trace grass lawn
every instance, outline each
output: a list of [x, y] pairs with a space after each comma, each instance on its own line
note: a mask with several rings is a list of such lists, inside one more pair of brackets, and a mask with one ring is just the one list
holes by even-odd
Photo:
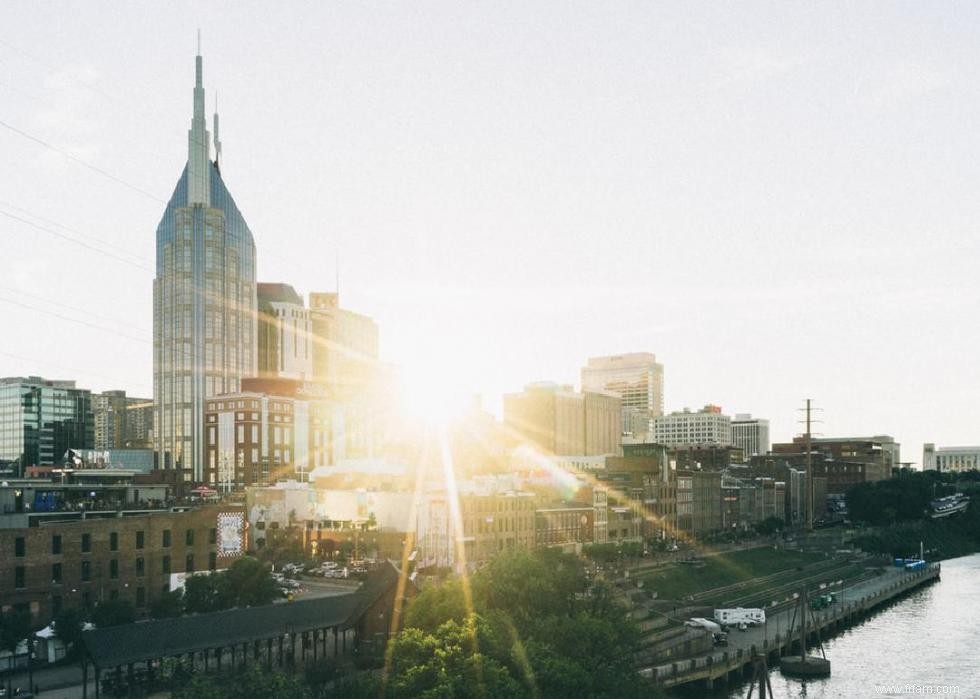
[[692, 594], [792, 569], [825, 559], [820, 553], [802, 553], [797, 551], [773, 550], [770, 546], [752, 549], [729, 552], [702, 558], [704, 566], [677, 564], [643, 576], [645, 587], [656, 591], [660, 599], [681, 599]]

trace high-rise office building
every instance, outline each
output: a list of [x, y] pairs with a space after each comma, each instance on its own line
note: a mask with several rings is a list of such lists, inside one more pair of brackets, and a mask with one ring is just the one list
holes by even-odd
[[92, 396], [92, 405], [94, 417], [94, 450], [101, 451], [136, 446], [150, 448], [146, 443], [152, 424], [148, 427], [142, 418], [145, 412], [139, 413], [141, 406], [152, 405], [148, 399], [143, 398], [127, 397], [125, 390], [110, 390]]
[[614, 393], [621, 398], [622, 432], [642, 440], [653, 431], [653, 420], [663, 414], [663, 365], [657, 362], [654, 353], [631, 353], [627, 354], [590, 358], [581, 371], [582, 391], [602, 391]]
[[289, 284], [275, 283], [258, 283], [257, 288], [258, 320], [258, 371], [260, 377], [313, 380], [313, 342], [312, 325], [309, 312], [305, 307], [302, 297]]
[[92, 449], [94, 442], [94, 426], [91, 391], [75, 388], [75, 381], [52, 381], [37, 377], [0, 378], [0, 468], [11, 469], [17, 476], [23, 476], [27, 467], [56, 465], [69, 448]]
[[378, 373], [379, 334], [377, 324], [369, 317], [340, 308], [338, 293], [311, 293], [309, 297], [310, 317], [312, 322], [313, 340], [313, 369], [315, 380], [327, 385], [333, 397], [343, 399], [361, 395], [371, 390]]
[[122, 446], [126, 424], [126, 395], [124, 390], [110, 390], [92, 396], [92, 406], [94, 418], [94, 449], [101, 450]]
[[504, 421], [512, 434], [519, 435], [546, 453], [552, 455], [617, 455], [620, 450], [619, 428], [620, 400], [616, 395], [599, 392], [574, 392], [571, 387], [547, 382], [529, 384], [522, 393], [508, 394], [503, 396]]
[[742, 449], [746, 459], [767, 454], [770, 448], [769, 421], [765, 419], [752, 418], [751, 414], [736, 414], [731, 422], [732, 440], [733, 445]]
[[220, 166], [221, 145], [218, 136], [218, 116], [214, 115], [215, 160], [211, 161], [210, 134], [207, 130], [201, 56], [196, 56], [196, 81], [193, 93], [193, 116], [188, 137], [188, 160], [156, 231], [156, 277], [154, 281], [154, 439], [159, 468], [179, 470], [182, 481], [201, 481], [204, 476], [204, 414], [206, 397], [239, 391], [241, 378], [256, 374], [256, 329], [255, 244], [248, 226], [223, 181]]

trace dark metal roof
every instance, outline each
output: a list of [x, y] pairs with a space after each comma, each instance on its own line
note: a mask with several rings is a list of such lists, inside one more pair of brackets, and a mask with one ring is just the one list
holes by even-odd
[[104, 669], [136, 662], [179, 655], [291, 634], [333, 627], [344, 629], [354, 626], [362, 615], [387, 591], [397, 584], [399, 573], [389, 562], [370, 574], [358, 589], [348, 594], [249, 608], [239, 608], [218, 612], [128, 624], [86, 631], [81, 636], [88, 656], [97, 667]]

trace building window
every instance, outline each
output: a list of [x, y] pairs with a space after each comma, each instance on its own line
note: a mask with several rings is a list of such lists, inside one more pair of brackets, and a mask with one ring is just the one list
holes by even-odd
[[185, 562], [185, 573], [194, 573], [194, 554], [187, 554]]
[[88, 582], [91, 578], [91, 562], [87, 560], [81, 562], [81, 578], [83, 582]]
[[109, 567], [110, 575], [110, 579], [118, 579], [119, 575], [119, 568], [117, 559], [111, 559]]
[[136, 532], [136, 541], [135, 545], [136, 549], [143, 549], [145, 545], [145, 532], [141, 530]]
[[146, 600], [145, 587], [137, 587], [136, 594], [136, 606], [141, 608], [145, 606]]
[[62, 539], [61, 535], [52, 535], [52, 555], [60, 555], [62, 552]]
[[53, 584], [61, 584], [62, 580], [62, 563], [53, 563], [52, 568], [51, 575]]
[[216, 571], [217, 556], [215, 552], [209, 552], [209, 571]]
[[22, 589], [26, 587], [25, 574], [25, 568], [22, 566], [17, 566], [15, 569], [15, 589]]
[[145, 562], [143, 557], [137, 557], [135, 563], [136, 575], [142, 577], [145, 572]]
[[165, 529], [162, 533], [162, 546], [166, 548], [171, 546], [171, 529]]
[[81, 540], [81, 549], [82, 553], [91, 553], [91, 533], [83, 533]]
[[194, 546], [194, 529], [187, 529], [185, 535], [185, 544], [188, 546]]
[[15, 557], [24, 557], [26, 554], [26, 541], [24, 537], [17, 537], [15, 540]]
[[118, 551], [118, 532], [110, 532], [110, 551]]
[[164, 555], [161, 560], [161, 569], [163, 574], [169, 575], [171, 571], [171, 559], [169, 555]]

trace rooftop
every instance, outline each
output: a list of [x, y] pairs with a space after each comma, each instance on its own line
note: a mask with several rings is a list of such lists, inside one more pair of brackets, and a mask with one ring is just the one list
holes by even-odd
[[386, 563], [377, 570], [373, 571], [357, 590], [347, 594], [257, 607], [232, 609], [219, 612], [141, 622], [85, 631], [82, 637], [88, 656], [97, 667], [104, 669], [147, 660], [157, 659], [281, 636], [286, 633], [293, 634], [332, 627], [349, 628], [387, 591], [397, 584], [400, 574], [391, 563]]

